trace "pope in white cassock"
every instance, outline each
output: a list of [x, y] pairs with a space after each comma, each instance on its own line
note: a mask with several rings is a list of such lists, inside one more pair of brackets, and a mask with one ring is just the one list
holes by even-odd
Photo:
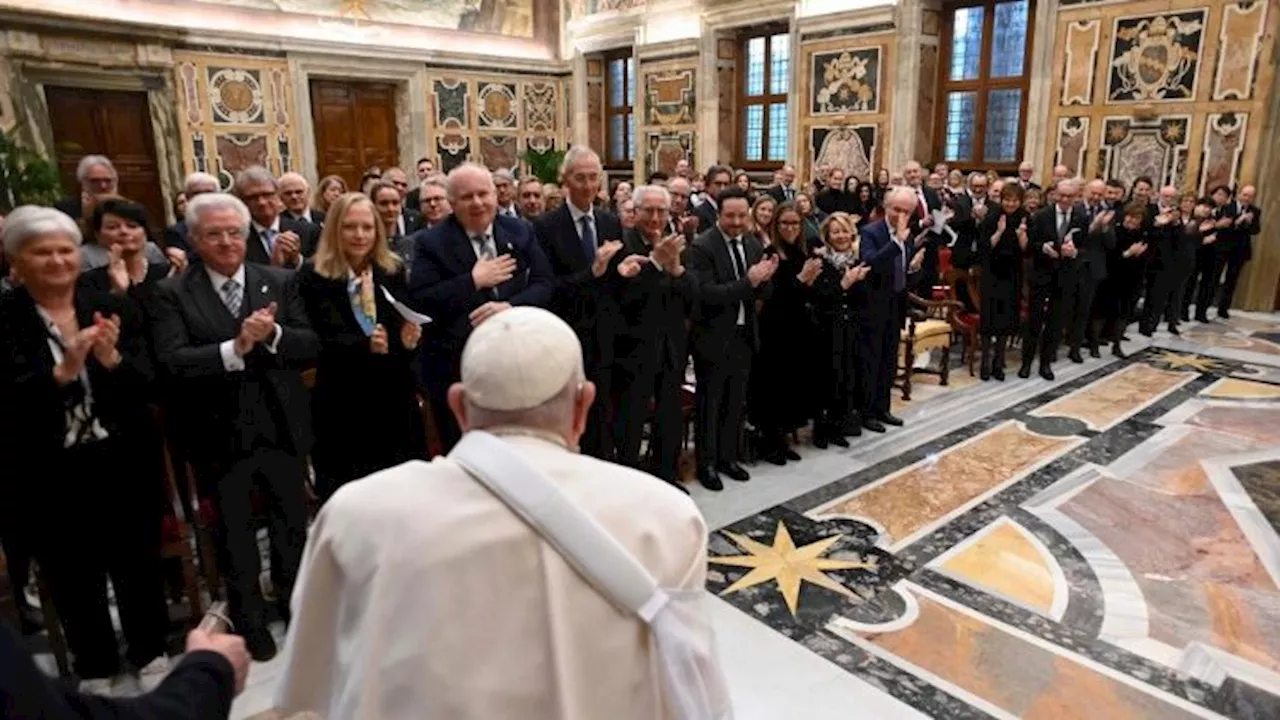
[[[278, 708], [287, 712], [315, 711], [329, 720], [504, 720], [622, 720], [672, 717], [645, 621], [612, 605], [507, 505], [447, 456], [429, 462], [413, 461], [344, 486], [322, 509], [312, 529], [294, 594]], [[485, 321], [472, 334], [462, 355], [461, 382], [450, 389], [449, 402], [464, 431], [484, 429], [552, 480], [560, 490], [640, 562], [661, 588], [701, 591], [706, 578], [706, 524], [690, 498], [647, 474], [579, 454], [576, 449], [595, 390], [583, 376], [581, 348], [572, 330], [552, 314], [536, 308], [512, 308]]]

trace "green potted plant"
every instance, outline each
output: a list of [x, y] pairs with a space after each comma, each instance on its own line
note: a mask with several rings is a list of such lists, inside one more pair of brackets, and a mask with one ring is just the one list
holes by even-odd
[[14, 137], [14, 131], [0, 131], [0, 212], [7, 213], [15, 207], [26, 204], [52, 204], [61, 195], [61, 185], [57, 166], [36, 152], [20, 145]]
[[544, 183], [558, 183], [560, 167], [566, 153], [562, 150], [551, 149], [544, 151], [529, 150], [523, 154], [522, 159], [528, 167], [530, 173]]

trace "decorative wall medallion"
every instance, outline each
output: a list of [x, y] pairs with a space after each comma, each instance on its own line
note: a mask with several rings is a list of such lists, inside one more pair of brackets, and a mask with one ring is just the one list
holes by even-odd
[[847, 177], [855, 176], [864, 182], [871, 177], [877, 137], [877, 125], [858, 125], [854, 126], [819, 127], [810, 128], [810, 151], [813, 167], [825, 165], [832, 169], [841, 168]]
[[645, 98], [648, 121], [648, 125], [661, 126], [691, 124], [695, 122], [695, 103], [696, 89], [694, 68], [676, 70], [656, 71], [645, 75]]
[[556, 149], [556, 138], [547, 136], [529, 136], [526, 140], [526, 150], [536, 153], [545, 153]]
[[1157, 186], [1168, 184], [1180, 186], [1185, 169], [1186, 152], [1189, 145], [1188, 134], [1191, 118], [1187, 115], [1161, 117], [1150, 121], [1139, 121], [1129, 117], [1110, 117], [1105, 119], [1101, 147], [1099, 174], [1104, 177], [1117, 178], [1129, 186], [1136, 178], [1144, 176], [1152, 178]]
[[438, 166], [441, 172], [447, 173], [468, 160], [470, 152], [470, 138], [462, 133], [458, 126], [451, 126], [440, 131], [436, 136], [436, 146], [438, 157]]
[[660, 170], [669, 174], [674, 174], [678, 160], [685, 159], [694, 165], [694, 132], [686, 130], [675, 132], [665, 131], [651, 132], [647, 133], [647, 150], [646, 167], [649, 174]]
[[811, 83], [813, 90], [811, 101], [811, 114], [816, 115], [844, 114], [854, 112], [877, 112], [879, 102], [880, 47], [876, 46], [832, 53], [817, 53], [813, 54]]
[[1058, 136], [1054, 162], [1065, 166], [1075, 175], [1080, 175], [1084, 172], [1085, 156], [1090, 119], [1087, 115], [1080, 117], [1062, 117], [1058, 119]]
[[1065, 52], [1063, 67], [1061, 102], [1062, 106], [1091, 105], [1101, 22], [1097, 19], [1068, 22], [1066, 27]]
[[194, 63], [185, 62], [178, 65], [177, 72], [180, 86], [179, 91], [180, 105], [185, 106], [187, 122], [192, 125], [198, 125], [202, 118], [202, 110], [198, 86], [197, 71]]
[[482, 163], [492, 171], [504, 168], [508, 169], [515, 168], [518, 162], [518, 146], [517, 137], [513, 135], [481, 135], [479, 139], [479, 150]]
[[1208, 9], [1198, 9], [1184, 12], [1161, 15], [1116, 18], [1111, 60], [1108, 101], [1169, 101], [1193, 99]]
[[1256, 0], [1245, 0], [1224, 5], [1223, 18], [1219, 34], [1218, 58], [1212, 100], [1234, 99], [1245, 100], [1252, 98], [1259, 54], [1262, 48], [1266, 25], [1266, 13], [1270, 3]]
[[1198, 189], [1201, 194], [1218, 185], [1234, 185], [1238, 177], [1239, 166], [1245, 143], [1248, 115], [1244, 113], [1233, 113], [1229, 112], [1208, 114], [1203, 144]]
[[275, 122], [280, 125], [287, 125], [289, 121], [288, 107], [289, 77], [286, 70], [274, 67], [269, 74], [274, 110]]
[[514, 128], [517, 122], [516, 111], [516, 89], [514, 84], [498, 83], [489, 83], [481, 86], [478, 94], [479, 114], [479, 127], [498, 129], [505, 128]]
[[436, 121], [436, 126], [441, 127], [451, 120], [464, 127], [468, 125], [469, 111], [468, 82], [453, 79], [434, 80], [434, 86]]
[[556, 84], [549, 82], [530, 82], [523, 85], [523, 109], [525, 117], [524, 126], [526, 130], [537, 132], [553, 132], [556, 125]]
[[260, 124], [264, 122], [263, 97], [259, 71], [230, 68], [210, 67], [206, 69], [208, 81], [208, 94], [213, 112], [213, 122], [217, 124]]
[[264, 134], [236, 133], [215, 135], [215, 140], [219, 174], [224, 187], [228, 187], [237, 172], [252, 167], [268, 167], [269, 156], [268, 137]]

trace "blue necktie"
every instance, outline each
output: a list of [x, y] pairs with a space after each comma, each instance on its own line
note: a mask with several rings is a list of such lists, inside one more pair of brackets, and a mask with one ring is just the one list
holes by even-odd
[[595, 259], [597, 251], [597, 240], [592, 221], [592, 215], [583, 215], [579, 221], [581, 228], [581, 241], [588, 263], [593, 263]]
[[271, 228], [264, 228], [263, 236], [267, 251], [268, 256], [272, 255], [274, 251], [274, 246], [276, 231]]
[[900, 247], [900, 251], [901, 257], [894, 262], [893, 290], [896, 293], [902, 292], [905, 288], [905, 272], [906, 250], [905, 245]]

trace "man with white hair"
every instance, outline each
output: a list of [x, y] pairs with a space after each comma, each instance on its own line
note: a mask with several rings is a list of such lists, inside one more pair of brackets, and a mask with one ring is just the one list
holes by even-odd
[[[577, 452], [596, 389], [584, 376], [582, 347], [571, 327], [546, 310], [524, 307], [501, 313], [472, 332], [461, 355], [460, 381], [449, 389], [448, 406], [469, 437], [454, 453], [430, 462], [412, 461], [343, 487], [319, 512], [308, 544], [277, 699], [277, 709], [287, 714], [313, 712], [327, 718], [607, 718], [611, 720], [654, 720], [674, 716], [662, 681], [663, 657], [655, 654], [649, 627], [636, 613], [622, 611], [565, 559], [566, 548], [549, 543], [529, 521], [474, 477], [495, 460], [506, 466], [502, 479], [523, 485], [552, 481], [563, 506], [589, 518], [662, 587], [701, 593], [706, 574], [707, 528], [693, 501], [643, 473]], [[482, 443], [486, 457], [479, 460], [467, 451], [466, 443]]]
[[434, 320], [431, 331], [424, 332], [423, 377], [441, 443], [448, 451], [462, 434], [448, 407], [447, 394], [450, 386], [457, 381], [462, 350], [474, 327], [514, 306], [545, 306], [551, 298], [553, 280], [549, 264], [526, 221], [497, 215], [495, 185], [486, 167], [466, 162], [448, 173], [448, 198], [455, 212], [441, 223], [416, 236], [409, 285], [411, 303]]
[[310, 190], [308, 181], [301, 174], [294, 172], [287, 172], [279, 177], [278, 182], [282, 202], [284, 206], [284, 215], [292, 220], [309, 223], [323, 228], [325, 216], [324, 211], [310, 208]]
[[1224, 233], [1232, 242], [1225, 243], [1218, 249], [1223, 255], [1222, 262], [1225, 267], [1225, 276], [1218, 300], [1217, 316], [1222, 319], [1229, 319], [1229, 309], [1232, 304], [1237, 285], [1244, 266], [1253, 256], [1252, 244], [1254, 236], [1260, 233], [1261, 225], [1261, 210], [1254, 202], [1256, 195], [1256, 188], [1252, 185], [1244, 185], [1229, 205], [1229, 215], [1231, 219], [1231, 233]]
[[[611, 364], [612, 336], [617, 324], [617, 309], [605, 296], [606, 286], [617, 279], [609, 268], [622, 257], [615, 257], [622, 247], [623, 228], [617, 216], [593, 205], [602, 185], [604, 174], [598, 154], [587, 146], [572, 146], [566, 154], [561, 167], [561, 183], [567, 199], [559, 208], [546, 213], [534, 222], [534, 230], [555, 278], [549, 309], [567, 322], [577, 332], [584, 351], [587, 377], [597, 385], [603, 401], [610, 398], [609, 369]], [[605, 430], [608, 419], [603, 402], [592, 409], [592, 420], [588, 425], [584, 439], [584, 452], [603, 458], [611, 457], [610, 435]]]
[[1034, 164], [1029, 160], [1025, 160], [1018, 166], [1018, 176], [1016, 181], [1024, 190], [1042, 190], [1041, 186], [1034, 182], [1035, 170]]
[[[195, 172], [186, 176], [183, 185], [183, 192], [187, 198], [188, 202], [198, 196], [207, 193], [218, 192], [220, 188], [218, 179], [210, 174], [202, 172]], [[174, 224], [167, 227], [163, 235], [163, 241], [166, 248], [177, 248], [190, 255], [191, 251], [188, 242], [188, 228], [184, 217], [179, 217]]]
[[248, 207], [252, 221], [246, 241], [246, 260], [259, 264], [295, 268], [314, 253], [319, 243], [320, 230], [316, 225], [284, 217], [281, 212], [282, 206], [279, 182], [266, 168], [254, 166], [241, 171], [236, 177], [234, 188], [235, 195]]
[[259, 580], [260, 560], [251, 500], [255, 489], [261, 490], [271, 522], [272, 574], [281, 616], [288, 622], [288, 599], [292, 591], [306, 537], [307, 517], [304, 495], [306, 459], [312, 444], [309, 402], [300, 371], [318, 357], [319, 341], [310, 326], [291, 271], [245, 262], [251, 212], [236, 196], [208, 192], [190, 200], [186, 212], [190, 242], [202, 261], [159, 283], [150, 311], [154, 354], [176, 384], [170, 427], [176, 428], [204, 496], [216, 498], [226, 569], [231, 618], [255, 660], [268, 661], [277, 651], [267, 626], [268, 615]]
[[82, 157], [77, 166], [76, 177], [81, 191], [75, 195], [65, 197], [55, 202], [54, 207], [78, 221], [83, 217], [83, 205], [95, 197], [118, 193], [118, 174], [111, 161], [106, 156], [93, 154]]
[[779, 203], [790, 201], [794, 201], [797, 190], [794, 184], [796, 173], [794, 166], [788, 164], [783, 166], [777, 173], [775, 177], [775, 184], [766, 189], [766, 193], [771, 196]]
[[512, 171], [506, 168], [500, 168], [492, 172], [496, 190], [498, 214], [514, 218], [521, 217], [516, 200], [516, 180]]

